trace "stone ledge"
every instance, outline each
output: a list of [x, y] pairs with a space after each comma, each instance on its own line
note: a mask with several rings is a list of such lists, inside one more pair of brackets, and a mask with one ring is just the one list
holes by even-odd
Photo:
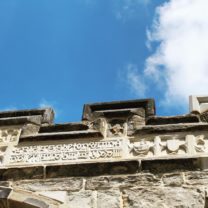
[[12, 180], [12, 181], [26, 179], [43, 179], [44, 177], [44, 166], [31, 166], [29, 167], [16, 167], [0, 169], [0, 179], [1, 181]]
[[[98, 113], [103, 114], [107, 113], [107, 114], [111, 113], [112, 116], [113, 114], [114, 113], [112, 112], [120, 114], [122, 110], [126, 113], [127, 111], [127, 114], [132, 110], [130, 109], [134, 110], [143, 108], [145, 111], [146, 117], [150, 116], [155, 115], [155, 104], [154, 99], [140, 99], [138, 100], [130, 100], [124, 101], [104, 102], [98, 103], [86, 104], [84, 105], [83, 112], [82, 120], [86, 120], [91, 121], [94, 119], [94, 113]], [[110, 113], [109, 111], [110, 109]]]
[[137, 161], [124, 161], [122, 162], [116, 162], [96, 163], [76, 164], [59, 166], [61, 165], [51, 166], [46, 166], [46, 178], [68, 177], [76, 176], [80, 177], [81, 176], [94, 176], [105, 175], [126, 174], [133, 174], [138, 172], [139, 166], [139, 162]]
[[39, 119], [38, 123], [45, 124], [52, 124], [54, 119], [54, 113], [53, 109], [49, 108], [45, 108], [41, 109], [34, 109], [24, 110], [6, 111], [0, 112], [0, 125], [10, 125], [26, 123], [29, 121], [30, 121], [35, 122], [33, 121], [34, 119], [36, 124], [37, 121], [37, 117]]
[[101, 162], [99, 163], [95, 162], [91, 163], [63, 164], [48, 165], [30, 166], [8, 167], [0, 169], [0, 181], [12, 180], [13, 181], [27, 179], [48, 179], [52, 178], [75, 177], [87, 177], [107, 175], [115, 175], [136, 174], [140, 172], [148, 172], [160, 174], [163, 173], [167, 173], [177, 171], [198, 171], [201, 169], [200, 158], [189, 158], [183, 159], [176, 158], [178, 159], [172, 159], [142, 160], [117, 161], [111, 162]]
[[146, 123], [146, 125], [161, 125], [172, 124], [189, 123], [199, 123], [200, 121], [200, 120], [199, 116], [192, 114], [187, 114], [189, 115], [172, 116], [154, 116], [147, 118]]
[[37, 116], [27, 116], [17, 117], [13, 118], [13, 117], [4, 118], [0, 118], [0, 125], [2, 126], [17, 125], [22, 125], [30, 123], [32, 124], [41, 125], [42, 119], [43, 118], [39, 115], [35, 115]]
[[20, 143], [23, 142], [41, 141], [59, 140], [68, 139], [74, 139], [93, 138], [101, 138], [103, 137], [101, 133], [99, 131], [93, 130], [83, 130], [81, 131], [64, 132], [60, 132], [44, 133], [40, 133], [35, 135], [29, 136], [21, 136], [20, 139]]
[[80, 122], [78, 123], [71, 123], [57, 124], [46, 126], [41, 126], [39, 132], [40, 133], [47, 133], [62, 132], [79, 131], [84, 130], [84, 131], [89, 129], [90, 128], [86, 125]]
[[153, 125], [143, 126], [138, 128], [129, 134], [128, 136], [132, 136], [148, 134], [154, 134], [161, 133], [159, 134], [168, 133], [174, 132], [172, 133], [179, 132], [186, 132], [190, 131], [194, 132], [199, 131], [207, 131], [208, 127], [208, 124], [200, 123], [189, 123], [185, 124], [177, 124], [159, 125]]

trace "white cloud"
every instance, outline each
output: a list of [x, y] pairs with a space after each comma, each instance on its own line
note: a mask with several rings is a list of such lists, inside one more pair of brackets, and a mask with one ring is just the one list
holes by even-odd
[[164, 90], [164, 102], [167, 104], [178, 103], [182, 105], [186, 103], [188, 95], [195, 94], [208, 94], [208, 87], [207, 83], [208, 73], [208, 11], [208, 0], [172, 0], [157, 8], [157, 15], [153, 27], [149, 33], [149, 42], [159, 41], [159, 45], [156, 49], [155, 53], [146, 60], [145, 76], [149, 77], [157, 83], [165, 83], [166, 87], [160, 90]]
[[[126, 79], [121, 79], [123, 83], [124, 82], [130, 90], [132, 94], [136, 95], [135, 96], [143, 98], [145, 96], [146, 90], [146, 86], [144, 82], [143, 77], [139, 75], [139, 71], [137, 66], [134, 64], [128, 64], [125, 68], [124, 72], [125, 78]], [[120, 75], [121, 78], [124, 77]]]

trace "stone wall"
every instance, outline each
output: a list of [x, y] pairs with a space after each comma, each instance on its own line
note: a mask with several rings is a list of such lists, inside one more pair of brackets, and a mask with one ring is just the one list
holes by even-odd
[[[208, 171], [192, 170], [193, 166], [193, 163], [189, 161], [182, 161], [187, 164], [182, 167], [181, 161], [172, 161], [172, 164], [162, 164], [158, 162], [149, 165], [157, 166], [150, 171], [141, 171], [134, 174], [106, 175], [90, 177], [68, 177], [48, 179], [16, 180], [18, 181], [1, 181], [0, 186], [9, 187], [17, 193], [22, 192], [19, 196], [27, 194], [29, 198], [38, 199], [30, 204], [36, 204], [37, 207], [47, 207], [47, 205], [43, 206], [41, 204], [50, 202], [49, 208], [54, 204], [54, 207], [81, 208], [148, 208], [165, 207], [203, 208], [208, 207], [207, 195], [208, 175]], [[9, 203], [12, 200], [17, 200], [12, 193], [9, 197]], [[24, 201], [25, 197], [21, 200]], [[48, 198], [52, 199], [51, 202]], [[45, 196], [47, 200], [44, 199]]]
[[0, 208], [113, 208], [208, 208], [208, 196], [207, 192], [208, 176], [208, 125], [204, 116], [207, 112], [206, 103], [200, 108], [201, 102], [206, 102], [207, 99], [195, 97], [191, 100], [191, 112], [186, 115], [166, 117], [155, 116], [154, 100], [150, 99], [105, 103], [88, 104], [84, 106], [82, 121], [77, 123], [53, 124], [53, 118], [54, 114], [52, 109], [38, 109], [19, 111], [0, 112]]

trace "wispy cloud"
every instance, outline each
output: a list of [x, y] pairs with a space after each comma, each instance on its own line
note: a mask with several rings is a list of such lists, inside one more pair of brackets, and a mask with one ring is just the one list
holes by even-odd
[[132, 94], [133, 94], [136, 96], [141, 98], [145, 96], [146, 90], [145, 80], [144, 80], [142, 75], [140, 75], [139, 70], [137, 66], [138, 65], [132, 64], [127, 64], [122, 71], [122, 73], [120, 70], [119, 78], [122, 83], [126, 86], [128, 87]]
[[[207, 56], [208, 52], [208, 0], [170, 0], [156, 9], [156, 16], [153, 22], [152, 28], [148, 31], [148, 44], [151, 49], [151, 44], [156, 42], [156, 48], [152, 47], [154, 52], [146, 59], [146, 67], [142, 73], [136, 72], [133, 79], [136, 83], [137, 77], [140, 77], [137, 82], [140, 83], [141, 77], [149, 82], [154, 83], [157, 89], [162, 95], [160, 102], [171, 107], [176, 104], [184, 107], [187, 103], [188, 99], [188, 95], [195, 94], [208, 94], [208, 87], [207, 83], [208, 73], [208, 60]], [[130, 75], [127, 72], [126, 76], [128, 80]], [[135, 84], [131, 88], [136, 91]], [[150, 91], [147, 85], [146, 87], [146, 92]]]
[[116, 18], [125, 22], [126, 20], [137, 17], [138, 15], [138, 10], [141, 9], [141, 6], [146, 6], [152, 1], [150, 0], [116, 0], [112, 3], [114, 3], [114, 10]]

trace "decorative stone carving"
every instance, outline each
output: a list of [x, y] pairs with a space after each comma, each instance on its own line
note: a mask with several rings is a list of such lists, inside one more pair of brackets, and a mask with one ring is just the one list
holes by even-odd
[[205, 139], [204, 141], [205, 136], [204, 135], [200, 135], [195, 137], [194, 135], [187, 135], [186, 138], [186, 145], [187, 153], [190, 154], [202, 153], [205, 152]]
[[174, 139], [167, 140], [167, 149], [170, 154], [177, 154], [180, 148], [184, 146], [185, 142], [183, 141], [181, 141], [177, 139], [173, 138]]
[[156, 136], [154, 139], [154, 144], [153, 149], [154, 155], [159, 156], [161, 155], [161, 151], [164, 149], [165, 145], [164, 145], [162, 141], [161, 143], [161, 139], [160, 136]]
[[17, 145], [19, 141], [19, 138], [21, 133], [21, 129], [11, 128], [2, 128], [4, 129], [0, 129], [0, 146], [15, 145]]
[[109, 141], [104, 141], [84, 143], [59, 144], [57, 145], [43, 145], [29, 146], [15, 147], [12, 151], [9, 159], [10, 163], [28, 163], [49, 162], [66, 161], [87, 160], [98, 159], [113, 158], [117, 158], [121, 157], [121, 140], [107, 140]]
[[151, 142], [147, 141], [144, 140], [146, 139], [143, 139], [139, 142], [134, 142], [134, 143], [129, 145], [130, 151], [131, 153], [132, 151], [134, 155], [147, 155], [150, 150], [151, 148], [152, 150], [153, 144]]
[[108, 135], [109, 137], [118, 136], [123, 136], [124, 134], [124, 123], [123, 125], [118, 123], [114, 124], [109, 124], [109, 128]]
[[208, 124], [208, 111], [206, 111], [200, 114], [200, 118], [202, 122], [207, 122]]

